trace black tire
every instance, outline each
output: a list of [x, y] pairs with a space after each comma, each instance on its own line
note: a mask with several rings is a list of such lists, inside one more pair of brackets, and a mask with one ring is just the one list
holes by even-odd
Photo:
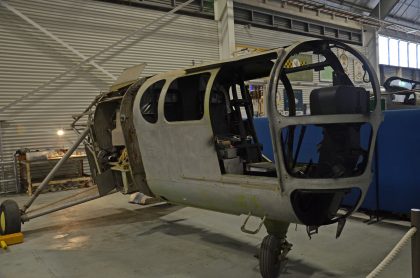
[[9, 234], [11, 234], [21, 232], [21, 215], [20, 210], [18, 205], [15, 201], [11, 200], [6, 200], [1, 204], [0, 209], [0, 234], [4, 235]]
[[259, 260], [260, 272], [263, 278], [273, 278], [278, 277], [280, 268], [280, 263], [279, 256], [281, 253], [279, 241], [275, 236], [271, 235], [266, 235], [263, 240], [260, 249]]

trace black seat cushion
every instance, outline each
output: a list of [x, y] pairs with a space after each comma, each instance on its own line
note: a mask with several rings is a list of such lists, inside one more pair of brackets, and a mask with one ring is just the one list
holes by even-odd
[[311, 115], [322, 115], [345, 114], [365, 114], [369, 113], [369, 93], [364, 88], [344, 85], [335, 86], [315, 89], [310, 93], [310, 103]]

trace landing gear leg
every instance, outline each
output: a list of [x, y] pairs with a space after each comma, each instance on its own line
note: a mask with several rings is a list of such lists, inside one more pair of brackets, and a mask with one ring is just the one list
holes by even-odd
[[289, 225], [289, 223], [270, 220], [268, 218], [264, 223], [266, 227], [268, 234], [263, 240], [260, 250], [259, 257], [259, 261], [260, 271], [263, 278], [273, 278], [278, 277], [280, 269], [281, 262], [285, 260], [287, 254], [291, 249], [292, 245], [286, 241], [286, 236]]

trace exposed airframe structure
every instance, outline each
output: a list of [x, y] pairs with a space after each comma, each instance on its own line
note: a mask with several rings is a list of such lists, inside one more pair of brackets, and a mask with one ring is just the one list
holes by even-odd
[[[265, 224], [269, 235], [263, 239], [260, 254], [260, 267], [263, 277], [273, 277], [278, 272], [279, 256], [285, 256], [290, 247], [285, 238], [289, 222], [307, 225], [309, 236], [320, 226], [339, 222], [337, 236], [341, 233], [345, 220], [362, 202], [371, 180], [371, 163], [377, 131], [382, 120], [381, 107], [377, 104], [380, 97], [380, 87], [373, 68], [364, 56], [346, 44], [333, 40], [315, 40], [228, 60], [165, 73], [121, 83], [96, 99], [83, 115], [89, 115], [88, 128], [83, 131], [78, 143], [84, 140], [93, 179], [98, 186], [99, 196], [103, 196], [116, 189], [125, 193], [140, 192], [165, 201], [227, 213], [249, 215], [241, 228], [244, 232], [255, 233]], [[264, 155], [253, 124], [252, 104], [245, 82], [265, 77], [269, 79], [265, 103], [275, 158], [270, 162]], [[311, 70], [319, 71], [331, 66], [333, 73], [333, 86], [316, 88], [310, 93], [309, 114], [297, 116], [294, 88], [289, 79], [290, 74]], [[361, 61], [368, 77], [370, 89], [355, 86], [344, 70], [334, 52], [334, 48], [345, 50]], [[286, 61], [301, 52], [323, 56], [323, 61], [286, 68]], [[261, 223], [257, 230], [249, 230], [246, 226], [249, 216], [261, 217]], [[280, 85], [284, 88], [284, 101], [288, 101], [289, 109], [287, 115], [279, 111], [278, 102], [282, 97]], [[310, 143], [305, 136], [306, 129], [319, 130], [320, 140]], [[32, 198], [22, 209], [21, 218], [23, 222], [33, 218], [25, 212], [32, 203]], [[302, 155], [301, 148], [312, 151], [311, 157]], [[347, 195], [352, 196], [350, 204], [342, 204]]]

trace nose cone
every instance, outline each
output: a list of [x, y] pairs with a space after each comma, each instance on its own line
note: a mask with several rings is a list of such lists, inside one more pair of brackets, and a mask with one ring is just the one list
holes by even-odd
[[338, 213], [340, 209], [344, 209], [351, 213], [357, 206], [361, 197], [361, 190], [357, 188], [350, 188], [348, 189], [322, 190], [303, 190], [299, 189], [294, 191], [291, 195], [291, 200], [292, 206], [296, 215], [302, 223], [308, 226], [319, 226], [334, 223], [334, 221], [339, 215]]

